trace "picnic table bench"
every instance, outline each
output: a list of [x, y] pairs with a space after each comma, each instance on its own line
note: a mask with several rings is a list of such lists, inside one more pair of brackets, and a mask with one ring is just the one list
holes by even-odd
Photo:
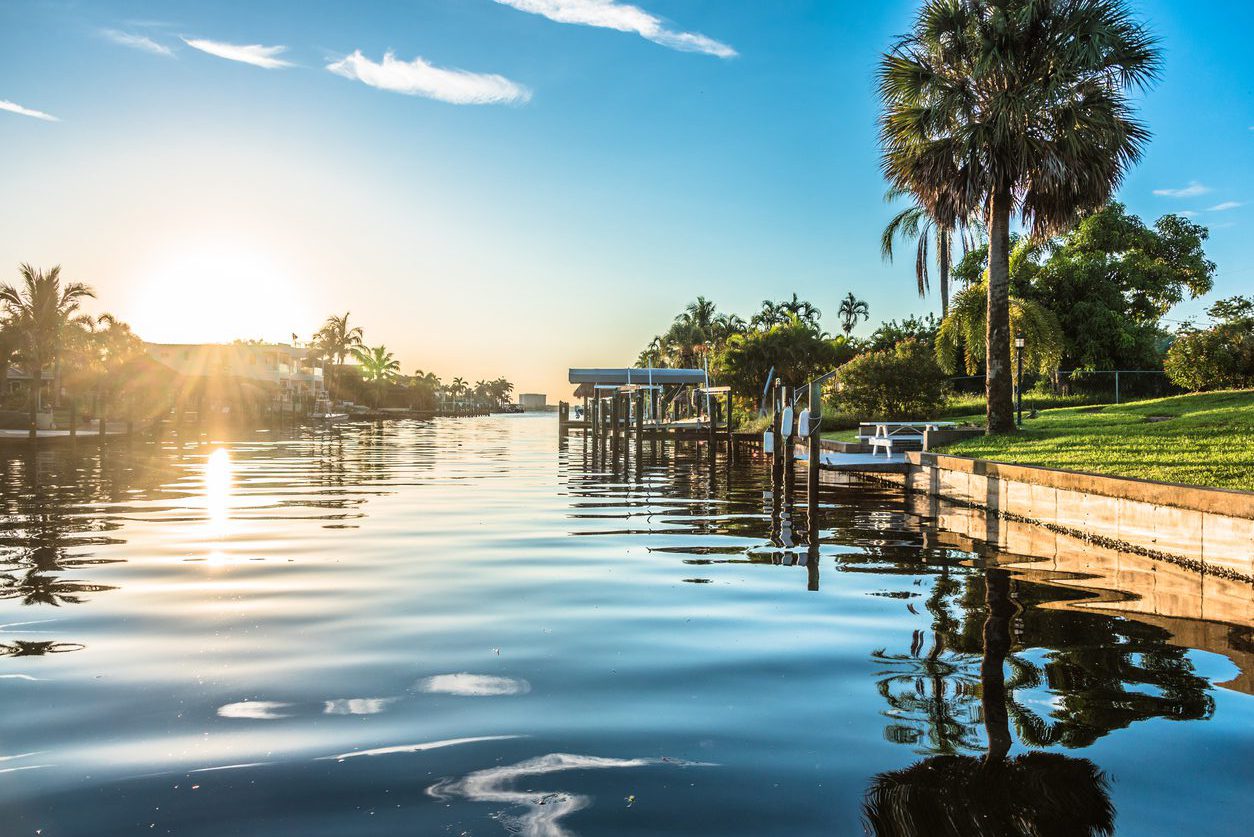
[[[921, 450], [925, 431], [954, 426], [955, 422], [933, 421], [902, 422], [871, 422], [860, 425], [858, 438], [871, 446], [873, 456], [878, 448], [884, 448], [886, 457], [891, 457], [895, 445], [900, 449], [908, 446], [913, 449], [917, 445]], [[873, 435], [867, 435], [863, 430], [872, 426], [875, 428]]]

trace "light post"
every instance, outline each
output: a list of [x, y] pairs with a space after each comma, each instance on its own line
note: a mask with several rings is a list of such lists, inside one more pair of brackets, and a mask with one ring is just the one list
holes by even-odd
[[1022, 389], [1023, 351], [1025, 343], [1025, 339], [1022, 333], [1017, 333], [1015, 339], [1015, 343], [1017, 359], [1016, 407], [1017, 411], [1017, 424], [1021, 429], [1023, 420], [1022, 411]]

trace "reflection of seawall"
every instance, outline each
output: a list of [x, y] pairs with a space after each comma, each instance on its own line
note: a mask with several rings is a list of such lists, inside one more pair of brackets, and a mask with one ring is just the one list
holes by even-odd
[[935, 520], [937, 546], [980, 552], [991, 546], [998, 553], [989, 557], [1024, 577], [1091, 593], [1091, 597], [1075, 601], [1057, 601], [1044, 606], [1063, 609], [1090, 610], [1120, 614], [1163, 628], [1171, 634], [1173, 644], [1210, 651], [1228, 657], [1241, 671], [1234, 679], [1216, 685], [1254, 695], [1254, 597], [1249, 583], [1203, 573], [1138, 554], [1115, 550], [1031, 523], [1004, 519], [984, 510], [917, 493], [906, 494], [906, 511]]
[[1159, 556], [1205, 571], [1254, 581], [1254, 493], [1097, 475], [1033, 466], [1025, 466], [924, 452], [908, 452], [905, 476], [884, 475], [881, 479], [905, 486], [907, 490], [997, 511], [1002, 517], [1032, 521], [1047, 527], [1104, 542], [1112, 546]]

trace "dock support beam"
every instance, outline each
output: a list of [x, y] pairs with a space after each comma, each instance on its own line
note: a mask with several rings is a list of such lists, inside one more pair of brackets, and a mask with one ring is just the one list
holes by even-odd
[[643, 390], [637, 390], [635, 394], [635, 455], [636, 469], [638, 476], [642, 471], [644, 424], [644, 409], [645, 403]]

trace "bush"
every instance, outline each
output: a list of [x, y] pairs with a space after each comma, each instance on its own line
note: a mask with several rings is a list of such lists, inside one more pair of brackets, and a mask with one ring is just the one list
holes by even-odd
[[1183, 335], [1172, 344], [1164, 360], [1164, 369], [1172, 382], [1191, 391], [1254, 387], [1254, 335], [1245, 329], [1228, 326], [1219, 326], [1208, 330]]
[[934, 417], [945, 402], [945, 377], [931, 349], [923, 341], [911, 339], [900, 342], [893, 349], [866, 353], [843, 365], [837, 374], [839, 403], [842, 411], [866, 420], [920, 420]]

